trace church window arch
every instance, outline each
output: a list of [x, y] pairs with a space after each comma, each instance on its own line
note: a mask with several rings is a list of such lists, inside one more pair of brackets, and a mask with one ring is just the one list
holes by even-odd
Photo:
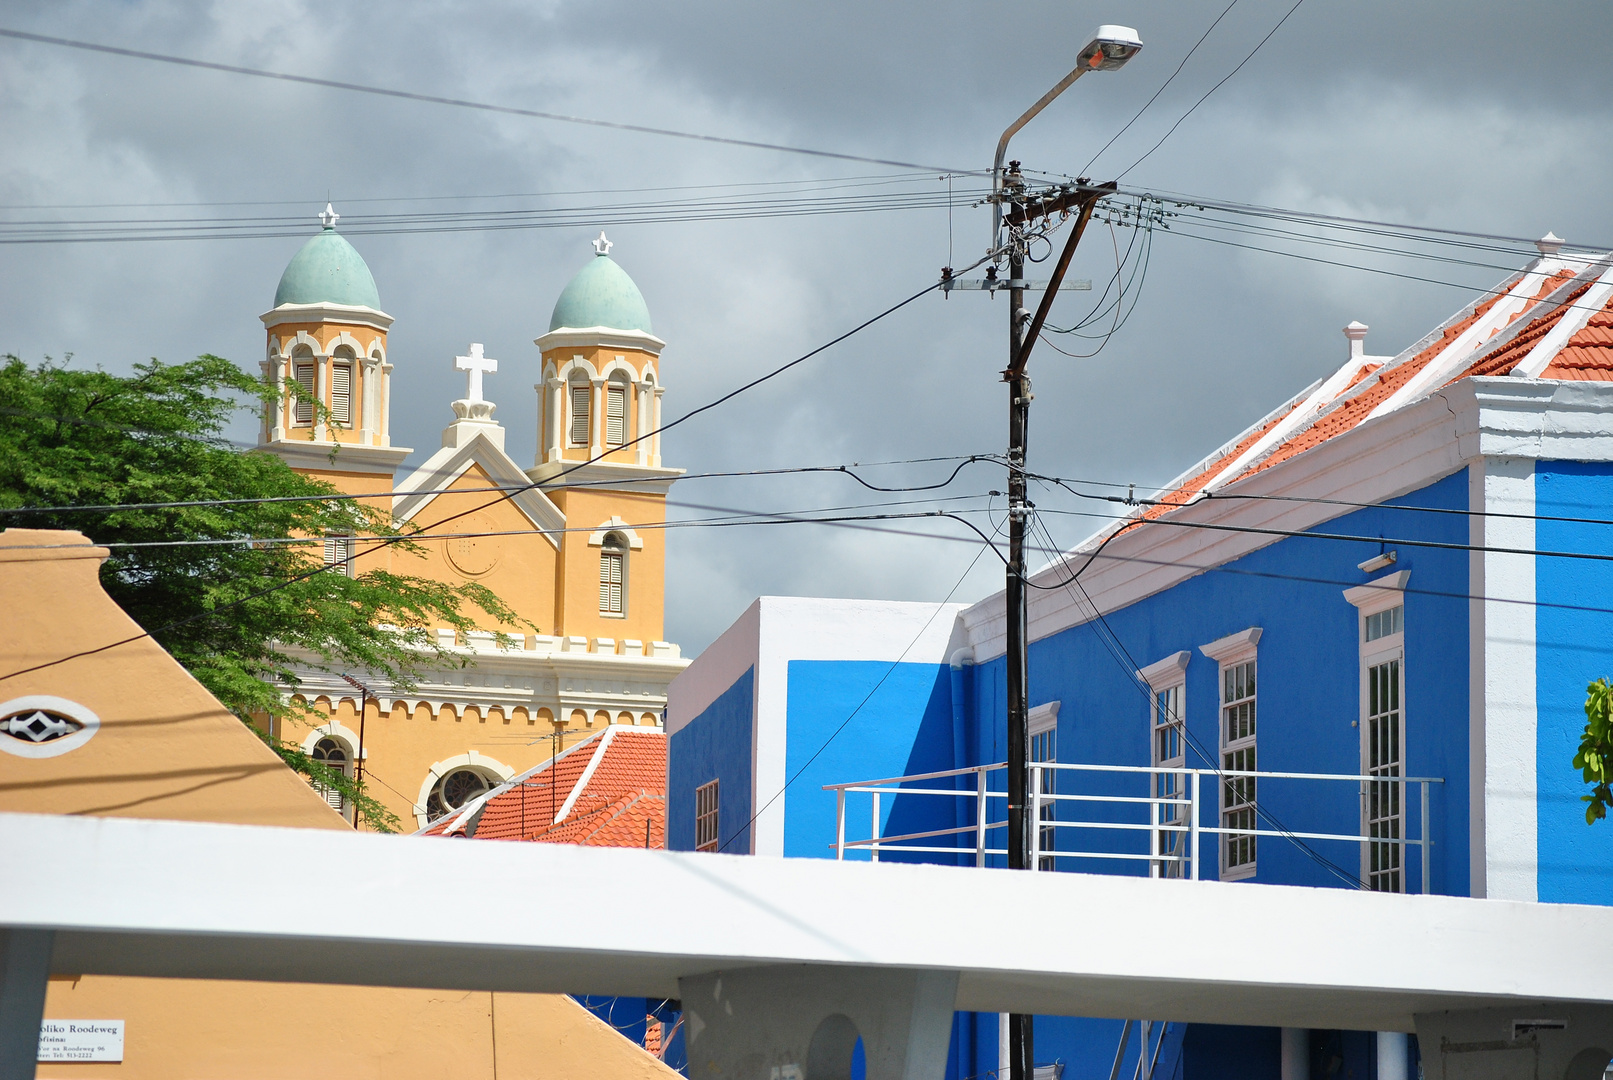
[[600, 612], [605, 615], [623, 617], [627, 612], [628, 562], [629, 544], [620, 532], [612, 531], [605, 536], [600, 555]]
[[569, 409], [568, 442], [572, 447], [587, 447], [590, 443], [591, 409], [592, 388], [589, 379], [573, 377], [568, 383], [568, 405]]
[[[316, 742], [310, 754], [312, 759], [346, 776], [351, 776], [352, 757], [351, 750], [343, 740], [327, 735]], [[331, 807], [340, 813], [346, 810], [346, 802], [341, 792], [333, 787], [315, 783], [315, 788]]]
[[295, 426], [311, 426], [314, 418], [314, 399], [316, 384], [316, 371], [314, 354], [308, 346], [300, 344], [293, 349], [292, 358], [292, 376], [299, 390], [293, 412]]
[[434, 821], [461, 808], [467, 803], [488, 792], [496, 781], [484, 771], [473, 766], [460, 766], [447, 771], [432, 785], [426, 804], [426, 814], [428, 821]]
[[353, 382], [356, 357], [352, 348], [342, 344], [335, 351], [332, 359], [330, 412], [333, 423], [345, 427], [353, 426]]
[[624, 378], [617, 373], [607, 382], [606, 391], [605, 444], [609, 447], [619, 447], [627, 441], [628, 423], [628, 386]]

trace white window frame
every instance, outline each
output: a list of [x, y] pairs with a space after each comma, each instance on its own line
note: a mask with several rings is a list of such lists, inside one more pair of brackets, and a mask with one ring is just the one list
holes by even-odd
[[[1404, 643], [1404, 592], [1411, 571], [1400, 571], [1344, 591], [1344, 599], [1357, 608], [1356, 640], [1359, 658], [1359, 695], [1357, 724], [1360, 734], [1360, 770], [1362, 775], [1376, 774], [1380, 766], [1372, 760], [1370, 741], [1374, 727], [1370, 704], [1372, 671], [1381, 665], [1398, 662], [1393, 690], [1397, 696], [1392, 743], [1398, 751], [1387, 775], [1406, 777], [1406, 667]], [[1360, 880], [1376, 891], [1407, 892], [1407, 869], [1404, 844], [1383, 846], [1393, 851], [1399, 865], [1386, 869], [1372, 867], [1375, 844], [1362, 843], [1360, 858]], [[1372, 796], [1386, 796], [1399, 802], [1390, 818], [1394, 824], [1393, 839], [1404, 840], [1407, 825], [1406, 786], [1386, 784], [1381, 792], [1370, 782], [1361, 783], [1360, 834], [1367, 838], [1372, 821]], [[1400, 608], [1399, 629], [1367, 641], [1367, 634], [1374, 617], [1381, 617]], [[1387, 884], [1391, 887], [1379, 890], [1379, 884]]]
[[308, 427], [313, 425], [315, 416], [314, 399], [317, 386], [317, 360], [309, 354], [294, 354], [292, 360], [293, 379], [301, 391], [293, 405], [293, 427]]
[[[328, 741], [337, 747], [343, 755], [340, 772], [345, 776], [351, 778], [354, 774], [355, 753], [345, 738], [327, 732], [316, 739], [310, 753], [311, 759], [320, 761], [328, 766], [332, 763], [326, 758], [316, 757], [320, 744]], [[340, 814], [345, 814], [348, 808], [347, 802], [339, 790], [315, 782], [314, 788], [327, 803]]]
[[[1259, 769], [1258, 740], [1258, 686], [1259, 682], [1258, 645], [1263, 630], [1258, 627], [1251, 627], [1199, 647], [1200, 651], [1218, 664], [1216, 688], [1218, 739], [1218, 768], [1227, 769], [1232, 758], [1252, 772]], [[1258, 865], [1258, 837], [1221, 833], [1218, 845], [1218, 861], [1221, 880], [1242, 880], [1255, 876]], [[1258, 828], [1258, 790], [1252, 777], [1234, 780], [1222, 779], [1218, 786], [1218, 819], [1221, 828], [1228, 828], [1229, 813], [1247, 813], [1251, 810], [1251, 828]], [[1229, 704], [1225, 692], [1228, 673], [1248, 663], [1255, 663], [1256, 692]], [[1229, 740], [1227, 718], [1228, 705], [1250, 703], [1254, 721], [1250, 734]], [[1231, 845], [1247, 842], [1252, 857], [1235, 865], [1228, 865]], [[1238, 799], [1229, 805], [1229, 797], [1235, 793]]]
[[720, 780], [714, 779], [695, 789], [695, 829], [696, 851], [718, 851], [720, 841]]
[[[1057, 762], [1057, 718], [1061, 702], [1053, 701], [1030, 708], [1027, 718], [1027, 755], [1030, 762]], [[1035, 869], [1050, 872], [1056, 870], [1057, 830], [1053, 825], [1038, 825], [1038, 864]], [[1058, 787], [1056, 770], [1039, 771], [1042, 794], [1055, 794]], [[1053, 822], [1057, 820], [1057, 802], [1049, 801], [1041, 804], [1039, 821]]]
[[[342, 428], [352, 428], [354, 424], [354, 400], [353, 393], [355, 369], [355, 360], [351, 357], [344, 357], [333, 361], [331, 367], [331, 388], [330, 415], [333, 425]], [[341, 385], [345, 380], [345, 388]]]
[[325, 536], [323, 542], [323, 557], [325, 565], [351, 578], [355, 576], [356, 537], [352, 534], [329, 533]]
[[[629, 562], [630, 543], [625, 536], [613, 532], [606, 535], [600, 551], [600, 615], [610, 618], [626, 618], [628, 611]], [[615, 581], [610, 580], [613, 563], [615, 568]], [[612, 587], [616, 588], [614, 598], [609, 594]]]
[[[1150, 749], [1150, 768], [1186, 768], [1186, 671], [1191, 655], [1184, 649], [1140, 670], [1136, 674], [1150, 689], [1147, 729]], [[1157, 852], [1168, 855], [1187, 855], [1187, 834], [1179, 829], [1189, 821], [1188, 807], [1161, 805], [1159, 811], [1158, 824], [1176, 827], [1159, 833]], [[1154, 773], [1150, 779], [1150, 798], [1188, 798], [1189, 790], [1185, 774]], [[1186, 863], [1162, 860], [1150, 864], [1150, 877], [1186, 877]], [[1162, 741], [1174, 729], [1175, 755], [1165, 756]], [[1162, 717], [1168, 712], [1170, 717], [1162, 722]]]

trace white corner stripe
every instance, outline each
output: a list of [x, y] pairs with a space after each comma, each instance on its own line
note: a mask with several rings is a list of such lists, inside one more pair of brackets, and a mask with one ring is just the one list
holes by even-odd
[[568, 816], [596, 770], [608, 751], [619, 728], [613, 726], [607, 728], [599, 745], [572, 789], [555, 818], [553, 824], [557, 824]]

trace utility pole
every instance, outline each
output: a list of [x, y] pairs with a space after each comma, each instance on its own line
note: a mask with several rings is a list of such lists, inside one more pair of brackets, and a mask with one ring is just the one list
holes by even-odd
[[[1028, 199], [1019, 161], [1002, 167], [1011, 138], [1085, 73], [1120, 68], [1143, 46], [1136, 32], [1127, 26], [1101, 25], [1078, 55], [1077, 66], [1000, 135], [993, 166], [993, 252], [1005, 241], [1001, 226], [1006, 223], [1009, 278], [1009, 363], [1002, 376], [1009, 389], [1008, 506], [1009, 550], [1005, 572], [1008, 868], [1032, 871], [1032, 829], [1039, 825], [1029, 817], [1028, 706], [1028, 622], [1026, 596], [1025, 533], [1030, 513], [1026, 476], [1029, 406], [1033, 396], [1025, 366], [1097, 201], [1115, 190], [1115, 184], [1094, 186], [1084, 179], [1069, 187]], [[1033, 220], [1071, 212], [1079, 214], [1034, 318], [1024, 308], [1025, 226]], [[1008, 1077], [997, 1080], [1035, 1080], [1033, 1014], [1008, 1014]]]
[[[372, 695], [367, 685], [345, 673], [339, 677], [361, 692], [361, 700], [359, 710], [359, 738], [354, 760], [354, 776], [355, 786], [361, 794], [363, 790], [364, 746], [365, 723], [367, 715], [367, 702]], [[358, 807], [355, 803], [353, 824], [356, 831], [359, 827], [359, 814]]]

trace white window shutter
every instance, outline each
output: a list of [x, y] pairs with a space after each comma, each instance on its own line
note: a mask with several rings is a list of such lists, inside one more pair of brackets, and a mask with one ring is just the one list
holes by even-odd
[[351, 364], [339, 363], [332, 366], [332, 382], [330, 410], [333, 421], [344, 426], [352, 426], [351, 394], [351, 384], [352, 368]]
[[607, 388], [607, 420], [606, 443], [611, 446], [621, 446], [626, 440], [626, 387], [612, 385]]
[[600, 609], [602, 613], [619, 614], [623, 612], [623, 554], [604, 551], [601, 556], [600, 587]]
[[314, 412], [312, 398], [315, 386], [314, 364], [310, 363], [299, 363], [294, 366], [294, 378], [302, 393], [295, 404], [295, 423], [301, 425], [311, 424]]
[[591, 387], [588, 383], [571, 384], [571, 414], [570, 443], [574, 446], [589, 446], [590, 406]]

